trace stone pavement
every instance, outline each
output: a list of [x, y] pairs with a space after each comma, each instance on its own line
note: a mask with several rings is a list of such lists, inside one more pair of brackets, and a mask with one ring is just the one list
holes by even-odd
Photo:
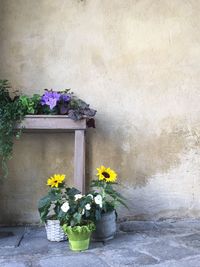
[[[119, 225], [119, 229], [115, 239], [110, 241], [105, 244], [92, 242], [89, 250], [84, 252], [71, 252], [66, 241], [57, 243], [47, 241], [44, 227], [26, 227], [0, 228], [1, 235], [0, 242], [0, 267], [94, 267], [115, 267], [132, 266], [137, 267], [141, 266], [156, 267], [200, 267], [200, 220], [186, 220], [167, 220], [158, 222], [146, 221], [123, 222]], [[10, 231], [10, 237], [3, 236], [2, 231]], [[13, 236], [11, 231], [15, 234]]]

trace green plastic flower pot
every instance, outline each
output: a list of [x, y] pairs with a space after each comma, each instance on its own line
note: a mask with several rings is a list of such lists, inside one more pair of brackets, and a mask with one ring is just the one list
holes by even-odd
[[90, 235], [92, 234], [87, 234], [89, 235], [87, 239], [83, 240], [76, 240], [76, 241], [71, 239], [68, 237], [69, 238], [69, 242], [70, 248], [72, 251], [83, 251], [88, 249], [89, 247], [90, 239]]
[[93, 223], [90, 223], [90, 224], [82, 226], [78, 226], [70, 227], [72, 226], [63, 225], [63, 230], [64, 232], [68, 237], [70, 248], [71, 250], [76, 251], [80, 251], [87, 250], [89, 247], [90, 239], [92, 231], [96, 230], [95, 229], [95, 227]]

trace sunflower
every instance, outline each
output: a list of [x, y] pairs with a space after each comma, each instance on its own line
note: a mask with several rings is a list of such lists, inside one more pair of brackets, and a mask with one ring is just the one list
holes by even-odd
[[47, 185], [51, 186], [52, 188], [54, 187], [58, 188], [59, 184], [63, 183], [64, 179], [65, 179], [65, 175], [63, 174], [54, 174], [54, 176], [50, 177], [47, 181]]
[[115, 182], [117, 178], [117, 173], [113, 170], [109, 168], [107, 168], [103, 166], [99, 167], [101, 168], [97, 168], [97, 172], [98, 170], [97, 176], [98, 176], [100, 181], [102, 180], [108, 182]]

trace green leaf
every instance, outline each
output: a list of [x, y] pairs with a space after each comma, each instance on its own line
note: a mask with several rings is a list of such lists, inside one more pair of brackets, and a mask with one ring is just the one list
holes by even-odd
[[122, 199], [118, 198], [115, 200], [124, 206], [129, 210], [129, 207], [128, 206]]
[[55, 193], [57, 192], [51, 192], [53, 191], [49, 192], [48, 196], [51, 201], [54, 202], [52, 201], [56, 201], [60, 199], [61, 199], [62, 196], [60, 192]]
[[44, 196], [46, 197], [41, 198], [38, 203], [38, 209], [41, 209], [45, 207], [49, 207], [51, 204], [51, 198], [50, 200], [49, 196]]
[[97, 209], [95, 212], [95, 217], [96, 221], [97, 221], [101, 219], [101, 211]]
[[46, 206], [46, 208], [43, 208], [45, 209], [41, 211], [40, 214], [41, 221], [43, 222], [47, 220], [48, 212], [49, 214], [49, 210]]
[[82, 215], [80, 213], [76, 212], [77, 213], [74, 213], [73, 217], [75, 224], [80, 224]]

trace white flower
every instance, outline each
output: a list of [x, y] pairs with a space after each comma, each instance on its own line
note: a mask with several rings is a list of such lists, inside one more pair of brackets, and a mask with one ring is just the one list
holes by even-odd
[[97, 195], [94, 199], [95, 203], [98, 204], [102, 209], [102, 196], [101, 195]]
[[70, 208], [68, 201], [66, 201], [61, 207], [61, 208], [63, 212], [67, 212]]
[[90, 197], [93, 201], [93, 195], [92, 194], [88, 194], [87, 197]]
[[82, 194], [77, 194], [73, 197], [75, 197], [75, 201], [77, 201], [77, 200], [82, 198]]
[[85, 209], [83, 209], [81, 214], [84, 215], [85, 211]]
[[85, 205], [85, 209], [88, 210], [89, 210], [91, 209], [91, 205], [89, 203]]

